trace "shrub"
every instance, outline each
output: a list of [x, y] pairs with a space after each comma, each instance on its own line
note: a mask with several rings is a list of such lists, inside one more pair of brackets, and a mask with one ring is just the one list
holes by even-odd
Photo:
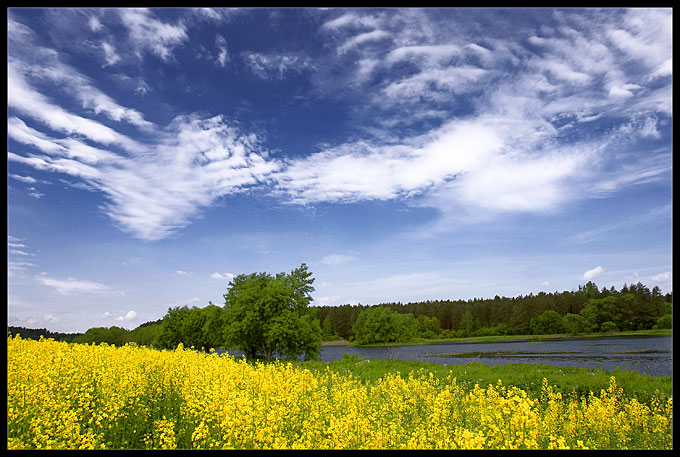
[[616, 332], [618, 331], [618, 327], [614, 322], [610, 321], [606, 321], [601, 324], [600, 328], [600, 332], [605, 333], [609, 333]]

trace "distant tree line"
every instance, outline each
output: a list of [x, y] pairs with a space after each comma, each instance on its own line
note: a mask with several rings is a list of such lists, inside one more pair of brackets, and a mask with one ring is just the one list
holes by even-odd
[[[639, 282], [631, 285], [626, 284], [618, 291], [613, 287], [599, 289], [592, 281], [572, 291], [532, 294], [510, 298], [496, 295], [493, 299], [443, 300], [402, 303], [384, 303], [377, 305], [360, 305], [322, 306], [317, 308], [317, 314], [326, 335], [332, 335], [362, 344], [372, 342], [393, 341], [397, 332], [402, 340], [412, 337], [434, 338], [457, 338], [475, 336], [508, 335], [530, 335], [534, 334], [603, 332], [665, 328], [672, 328], [672, 293], [662, 294], [657, 286], [651, 290]], [[406, 318], [400, 326], [383, 311], [377, 313], [374, 308], [383, 308], [402, 315], [411, 316], [412, 323]], [[385, 329], [400, 327], [399, 331], [383, 337], [379, 336]], [[375, 320], [381, 320], [382, 325], [377, 324]]]
[[657, 286], [650, 290], [641, 283], [625, 285], [618, 292], [614, 287], [598, 289], [592, 281], [574, 291], [532, 294], [510, 298], [496, 296], [492, 299], [443, 300], [371, 305], [310, 306], [313, 277], [303, 265], [289, 274], [254, 273], [235, 277], [225, 297], [224, 307], [211, 304], [203, 308], [186, 306], [170, 308], [162, 319], [143, 324], [133, 330], [116, 327], [98, 327], [89, 329], [83, 334], [63, 334], [8, 326], [8, 333], [19, 333], [26, 338], [51, 338], [89, 344], [105, 343], [119, 345], [131, 343], [159, 348], [175, 348], [178, 344], [199, 349], [227, 347], [241, 350], [251, 357], [293, 356], [302, 355], [310, 359], [318, 355], [321, 341], [344, 339], [361, 344], [389, 342], [406, 342], [414, 338], [461, 338], [469, 336], [567, 334], [672, 328], [672, 293], [662, 294]]
[[118, 346], [122, 346], [128, 343], [134, 343], [145, 346], [153, 346], [157, 335], [160, 329], [163, 319], [158, 319], [160, 320], [147, 322], [132, 330], [128, 330], [117, 326], [108, 327], [96, 327], [88, 329], [85, 333], [74, 338], [71, 342], [86, 344], [98, 344], [105, 343]]
[[8, 326], [7, 329], [8, 336], [20, 334], [21, 338], [28, 339], [39, 340], [41, 336], [45, 338], [50, 338], [56, 341], [71, 341], [83, 333], [70, 333], [52, 332], [44, 328], [39, 329], [35, 329], [13, 326]]

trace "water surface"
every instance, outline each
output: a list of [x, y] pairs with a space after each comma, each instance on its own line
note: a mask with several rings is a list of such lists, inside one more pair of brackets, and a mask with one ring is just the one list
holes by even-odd
[[417, 345], [381, 347], [325, 346], [321, 348], [320, 357], [322, 361], [328, 362], [342, 359], [344, 353], [355, 354], [366, 359], [390, 359], [432, 362], [444, 365], [464, 364], [475, 361], [490, 365], [499, 365], [515, 363], [525, 363], [586, 368], [600, 368], [607, 371], [613, 371], [617, 368], [629, 371], [633, 370], [653, 376], [665, 376], [672, 375], [672, 335], [659, 337], [609, 337], [593, 339], [570, 339], [530, 341], [454, 343], [430, 345]]

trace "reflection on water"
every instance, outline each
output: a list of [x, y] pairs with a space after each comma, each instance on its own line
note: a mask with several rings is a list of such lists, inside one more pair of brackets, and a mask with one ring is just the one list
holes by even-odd
[[326, 346], [321, 348], [321, 360], [327, 361], [341, 360], [343, 353], [355, 354], [366, 359], [393, 359], [432, 362], [444, 365], [463, 364], [476, 361], [489, 365], [521, 363], [544, 364], [588, 368], [600, 368], [607, 371], [613, 371], [617, 368], [629, 371], [633, 370], [653, 376], [665, 376], [672, 375], [672, 335], [662, 337], [616, 337], [582, 340], [548, 340], [525, 342], [486, 342], [363, 348], [348, 346]]

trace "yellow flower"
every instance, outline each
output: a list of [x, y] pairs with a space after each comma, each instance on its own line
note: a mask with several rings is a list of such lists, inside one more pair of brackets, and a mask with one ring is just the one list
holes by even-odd
[[200, 353], [178, 346], [174, 351], [157, 351], [138, 346], [76, 345], [48, 340], [35, 341], [8, 337], [8, 448], [291, 448], [313, 449], [334, 448], [505, 448], [672, 448], [672, 399], [653, 401], [649, 406], [625, 397], [612, 376], [609, 388], [579, 399], [564, 397], [545, 379], [538, 399], [515, 387], [506, 388], [499, 379], [496, 385], [463, 389], [452, 376], [437, 380], [431, 372], [391, 373], [376, 382], [363, 382], [354, 377], [327, 370], [317, 373], [286, 363], [251, 363], [230, 356]]

